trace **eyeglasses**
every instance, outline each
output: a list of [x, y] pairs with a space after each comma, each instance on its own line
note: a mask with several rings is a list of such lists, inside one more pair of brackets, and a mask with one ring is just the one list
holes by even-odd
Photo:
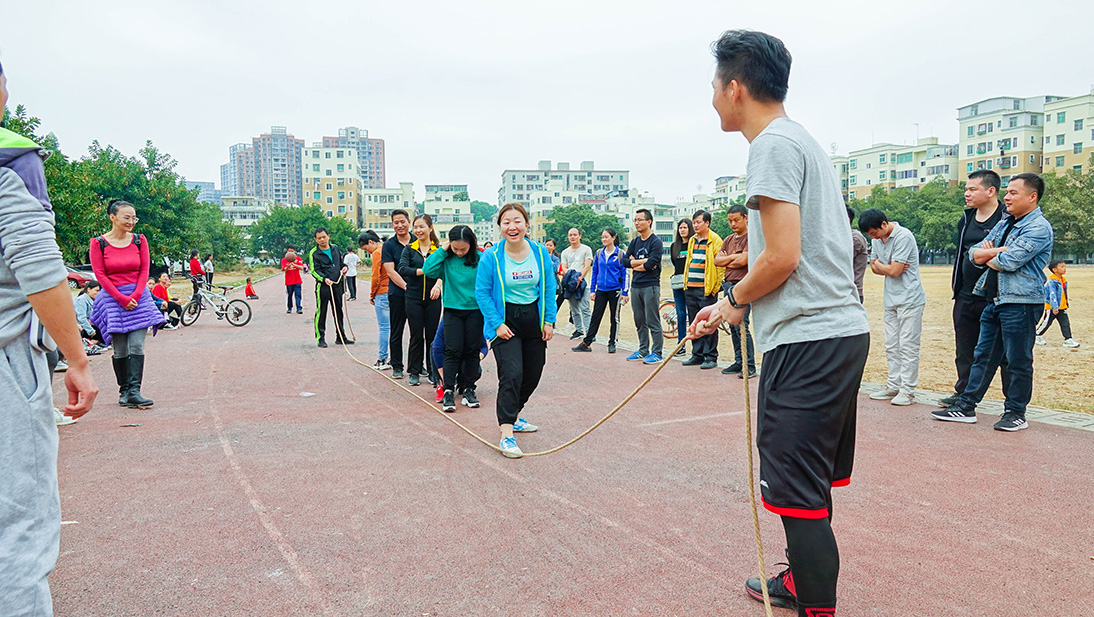
[[134, 216], [123, 216], [125, 217], [120, 217], [120, 218], [123, 222], [130, 223], [136, 223], [140, 220], [138, 217]]

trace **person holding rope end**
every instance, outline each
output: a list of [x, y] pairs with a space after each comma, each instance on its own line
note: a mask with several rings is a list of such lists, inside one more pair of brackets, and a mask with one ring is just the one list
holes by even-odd
[[343, 278], [348, 269], [343, 264], [343, 255], [340, 249], [330, 243], [329, 232], [321, 226], [314, 231], [314, 238], [317, 245], [308, 252], [308, 262], [311, 275], [316, 279], [316, 296], [317, 308], [315, 320], [315, 331], [318, 348], [328, 348], [325, 338], [326, 317], [328, 306], [332, 310], [336, 328], [336, 344], [351, 345], [355, 342], [345, 337], [342, 297], [344, 288]]
[[787, 118], [784, 105], [792, 58], [780, 39], [758, 32], [732, 29], [711, 45], [717, 64], [712, 102], [725, 132], [741, 132], [750, 143], [747, 171], [747, 206], [755, 212], [749, 231], [749, 272], [718, 303], [700, 310], [689, 329], [689, 337], [711, 334], [722, 320], [739, 325], [751, 303], [757, 351], [764, 354], [758, 397], [758, 436], [762, 501], [765, 508], [781, 516], [787, 540], [788, 568], [766, 582], [753, 577], [745, 583], [748, 595], [762, 601], [765, 584], [773, 605], [797, 609], [799, 617], [835, 615], [839, 554], [832, 528], [832, 487], [849, 484], [854, 452], [857, 395], [869, 347], [869, 325], [854, 282], [851, 235], [839, 182], [826, 152], [803, 127]]
[[449, 232], [447, 240], [425, 260], [423, 267], [424, 275], [444, 281], [443, 296], [444, 315], [443, 324], [444, 349], [443, 356], [443, 390], [442, 409], [447, 412], [456, 411], [456, 393], [462, 394], [464, 406], [472, 408], [480, 407], [475, 392], [475, 384], [481, 375], [480, 352], [484, 320], [475, 297], [475, 285], [480, 255], [477, 246], [477, 237], [468, 225], [456, 225]]
[[484, 319], [484, 336], [489, 341], [497, 362], [499, 382], [496, 407], [501, 436], [499, 447], [507, 458], [520, 458], [523, 454], [516, 442], [515, 433], [534, 432], [539, 428], [519, 416], [539, 383], [546, 360], [547, 343], [553, 337], [556, 314], [555, 296], [556, 284], [549, 253], [544, 246], [527, 238], [528, 213], [520, 203], [507, 203], [500, 209], [497, 219], [503, 241], [482, 253], [476, 277], [475, 297]]

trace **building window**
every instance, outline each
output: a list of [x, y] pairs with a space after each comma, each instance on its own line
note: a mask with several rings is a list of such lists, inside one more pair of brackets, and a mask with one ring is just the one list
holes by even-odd
[[329, 182], [325, 184], [326, 191], [327, 189], [328, 191], [333, 189], [333, 187], [332, 183]]
[[857, 180], [856, 176], [850, 176], [850, 178], [849, 179], [851, 184], [857, 184]]
[[975, 132], [975, 128], [973, 125], [969, 125], [967, 129], [967, 136], [974, 136]]
[[317, 200], [317, 201], [321, 199], [321, 193], [319, 192], [314, 192], [313, 195], [313, 199]]
[[879, 163], [883, 163], [882, 164], [886, 163], [886, 154], [881, 154], [879, 157]]
[[967, 154], [969, 155], [973, 155], [974, 153], [974, 145], [970, 143], [967, 147]]
[[318, 159], [319, 157], [319, 151], [315, 150], [313, 151], [312, 152], [312, 158]]
[[1082, 119], [1078, 119], [1074, 121], [1074, 129], [1072, 130], [1079, 131], [1083, 130], [1084, 120]]
[[345, 168], [344, 164], [338, 164], [337, 167], [337, 171], [342, 172], [346, 171], [345, 170]]
[[1065, 136], [1061, 134], [1056, 136], [1056, 145], [1061, 146], [1059, 145], [1064, 145], [1065, 141]]
[[338, 150], [337, 152], [336, 150], [336, 158], [344, 158], [342, 150]]
[[971, 173], [972, 172], [974, 171], [974, 165], [972, 162], [968, 162], [970, 163], [967, 163], [967, 172]]
[[342, 201], [346, 199], [345, 195], [345, 191], [338, 191], [337, 196], [339, 201]]
[[318, 164], [313, 164], [312, 169], [315, 172], [319, 172], [320, 170], [320, 165]]
[[326, 159], [330, 159], [331, 157], [331, 153], [329, 152], [325, 152], [325, 157]]
[[339, 214], [344, 214], [346, 211], [346, 209], [344, 205], [339, 205], [338, 208]]
[[[348, 198], [352, 199], [354, 196], [353, 191], [349, 191], [348, 194]], [[351, 209], [352, 211], [352, 208]]]
[[340, 186], [344, 186], [344, 178], [341, 178], [337, 179], [337, 185]]
[[1057, 115], [1057, 123], [1061, 124], [1065, 122], [1066, 118], [1066, 112], [1058, 112]]
[[851, 159], [849, 163], [849, 165], [850, 169], [855, 169], [857, 166], [857, 159]]
[[1011, 129], [1018, 126], [1018, 118], [1017, 116], [1013, 116], [1009, 118], [1008, 125]]
[[881, 171], [879, 174], [879, 179], [884, 180], [886, 179], [887, 172], [885, 171]]
[[1050, 144], [1051, 140], [1051, 136], [1047, 136], [1044, 138], [1044, 142], [1046, 145]]
[[856, 197], [856, 191], [852, 191], [848, 194], [851, 199], [855, 199]]
[[328, 204], [332, 204], [333, 202], [333, 198], [329, 196], [326, 199], [326, 203]]
[[1082, 142], [1077, 143], [1073, 144], [1073, 154], [1082, 154], [1083, 148], [1083, 146]]
[[867, 169], [870, 169], [871, 167], [871, 163], [867, 163], [866, 166]]
[[906, 163], [913, 162], [914, 154], [912, 153], [904, 153], [896, 155], [896, 163], [900, 164], [901, 163]]
[[1082, 171], [1082, 166], [1080, 165], [1074, 165], [1073, 168], [1075, 171], [1080, 172]]

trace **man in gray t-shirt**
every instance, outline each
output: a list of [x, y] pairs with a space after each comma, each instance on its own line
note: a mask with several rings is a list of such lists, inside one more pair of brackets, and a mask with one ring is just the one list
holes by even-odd
[[874, 400], [891, 400], [891, 405], [906, 406], [914, 402], [914, 393], [917, 385], [923, 312], [926, 300], [919, 273], [917, 244], [912, 232], [895, 222], [890, 222], [881, 210], [872, 208], [859, 214], [859, 229], [873, 240], [869, 266], [873, 273], [884, 276], [884, 307], [885, 345], [889, 371], [886, 389], [871, 395]]
[[593, 259], [593, 253], [590, 247], [581, 243], [582, 236], [578, 228], [571, 228], [568, 233], [569, 246], [561, 252], [560, 257], [563, 277], [568, 270], [573, 270], [579, 273], [579, 279], [585, 283], [584, 288], [579, 296], [568, 298], [571, 320], [574, 325], [574, 331], [570, 338], [574, 340], [584, 336], [590, 324], [591, 319], [589, 275]]

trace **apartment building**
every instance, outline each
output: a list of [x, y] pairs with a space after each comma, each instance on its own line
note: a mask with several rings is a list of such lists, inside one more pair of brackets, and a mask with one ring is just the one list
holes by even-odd
[[386, 186], [385, 155], [385, 143], [383, 139], [369, 138], [368, 131], [354, 126], [338, 129], [337, 137], [324, 137], [322, 141], [322, 147], [331, 147], [352, 148], [357, 152], [358, 160], [357, 162], [361, 188], [382, 188]]
[[1053, 171], [1062, 172], [1068, 169], [1087, 170], [1091, 156], [1094, 152], [1094, 87], [1091, 92], [1084, 95], [1047, 102], [1044, 108], [1043, 141], [1044, 172]]
[[230, 146], [228, 163], [221, 166], [222, 190], [236, 196], [253, 196], [271, 200], [278, 204], [297, 205], [302, 204], [301, 163], [301, 151], [305, 142], [292, 136], [283, 126], [272, 126], [269, 132], [253, 138], [250, 145], [241, 143]]
[[1000, 174], [1005, 185], [1011, 175], [1028, 172], [1041, 173], [1043, 169], [1044, 118], [1046, 105], [1063, 98], [1058, 96], [1039, 96], [1030, 98], [998, 97], [987, 99], [958, 109], [959, 135], [958, 151], [960, 173], [964, 176], [978, 169], [990, 169]]
[[222, 196], [221, 201], [221, 209], [224, 215], [224, 219], [240, 227], [248, 227], [269, 213], [274, 204], [273, 200], [249, 196]]
[[849, 194], [849, 164], [850, 158], [846, 156], [833, 154], [831, 158], [834, 170], [840, 182], [841, 192], [845, 202], [848, 200]]
[[392, 211], [396, 209], [405, 210], [412, 219], [415, 214], [415, 203], [413, 183], [409, 182], [400, 182], [398, 188], [365, 188], [360, 191], [362, 197], [361, 208], [363, 215], [361, 228], [375, 231], [382, 236], [390, 236], [393, 232], [390, 220]]
[[195, 181], [185, 181], [185, 185], [188, 190], [198, 190], [197, 201], [203, 203], [211, 203], [221, 205], [221, 198], [228, 194], [223, 191], [216, 189], [215, 182]]
[[537, 169], [507, 169], [502, 174], [502, 182], [498, 194], [498, 207], [507, 203], [516, 202], [528, 207], [533, 204], [533, 193], [545, 191], [550, 181], [557, 181], [561, 183], [552, 186], [560, 187], [559, 192], [567, 191], [579, 194], [582, 198], [595, 197], [604, 197], [615, 191], [625, 191], [629, 189], [629, 170], [597, 170], [593, 161], [585, 161], [580, 164], [579, 169], [572, 170], [569, 163], [559, 162], [554, 170], [549, 160], [539, 161]]
[[474, 219], [466, 184], [435, 184], [425, 186], [426, 198], [420, 205], [420, 210], [432, 218], [435, 232], [442, 241], [446, 239], [448, 231], [457, 225], [474, 226]]
[[746, 174], [730, 176], [723, 176], [715, 179], [715, 190], [711, 197], [711, 208], [718, 209], [726, 206], [731, 203], [743, 203], [747, 192], [746, 185]]
[[361, 189], [357, 166], [358, 160], [357, 151], [351, 148], [333, 147], [320, 147], [317, 143], [314, 147], [302, 149], [302, 164], [301, 181], [304, 188], [303, 205], [317, 205], [328, 218], [339, 216], [352, 222], [355, 226], [360, 227], [362, 222], [361, 203]]
[[847, 158], [847, 198], [852, 199], [865, 199], [878, 185], [890, 191], [895, 188], [909, 188], [915, 190], [930, 181], [940, 177], [954, 186], [959, 180], [959, 170], [958, 145], [940, 144], [937, 137], [918, 138], [916, 145], [902, 145], [887, 143], [875, 144], [871, 147], [850, 152]]

